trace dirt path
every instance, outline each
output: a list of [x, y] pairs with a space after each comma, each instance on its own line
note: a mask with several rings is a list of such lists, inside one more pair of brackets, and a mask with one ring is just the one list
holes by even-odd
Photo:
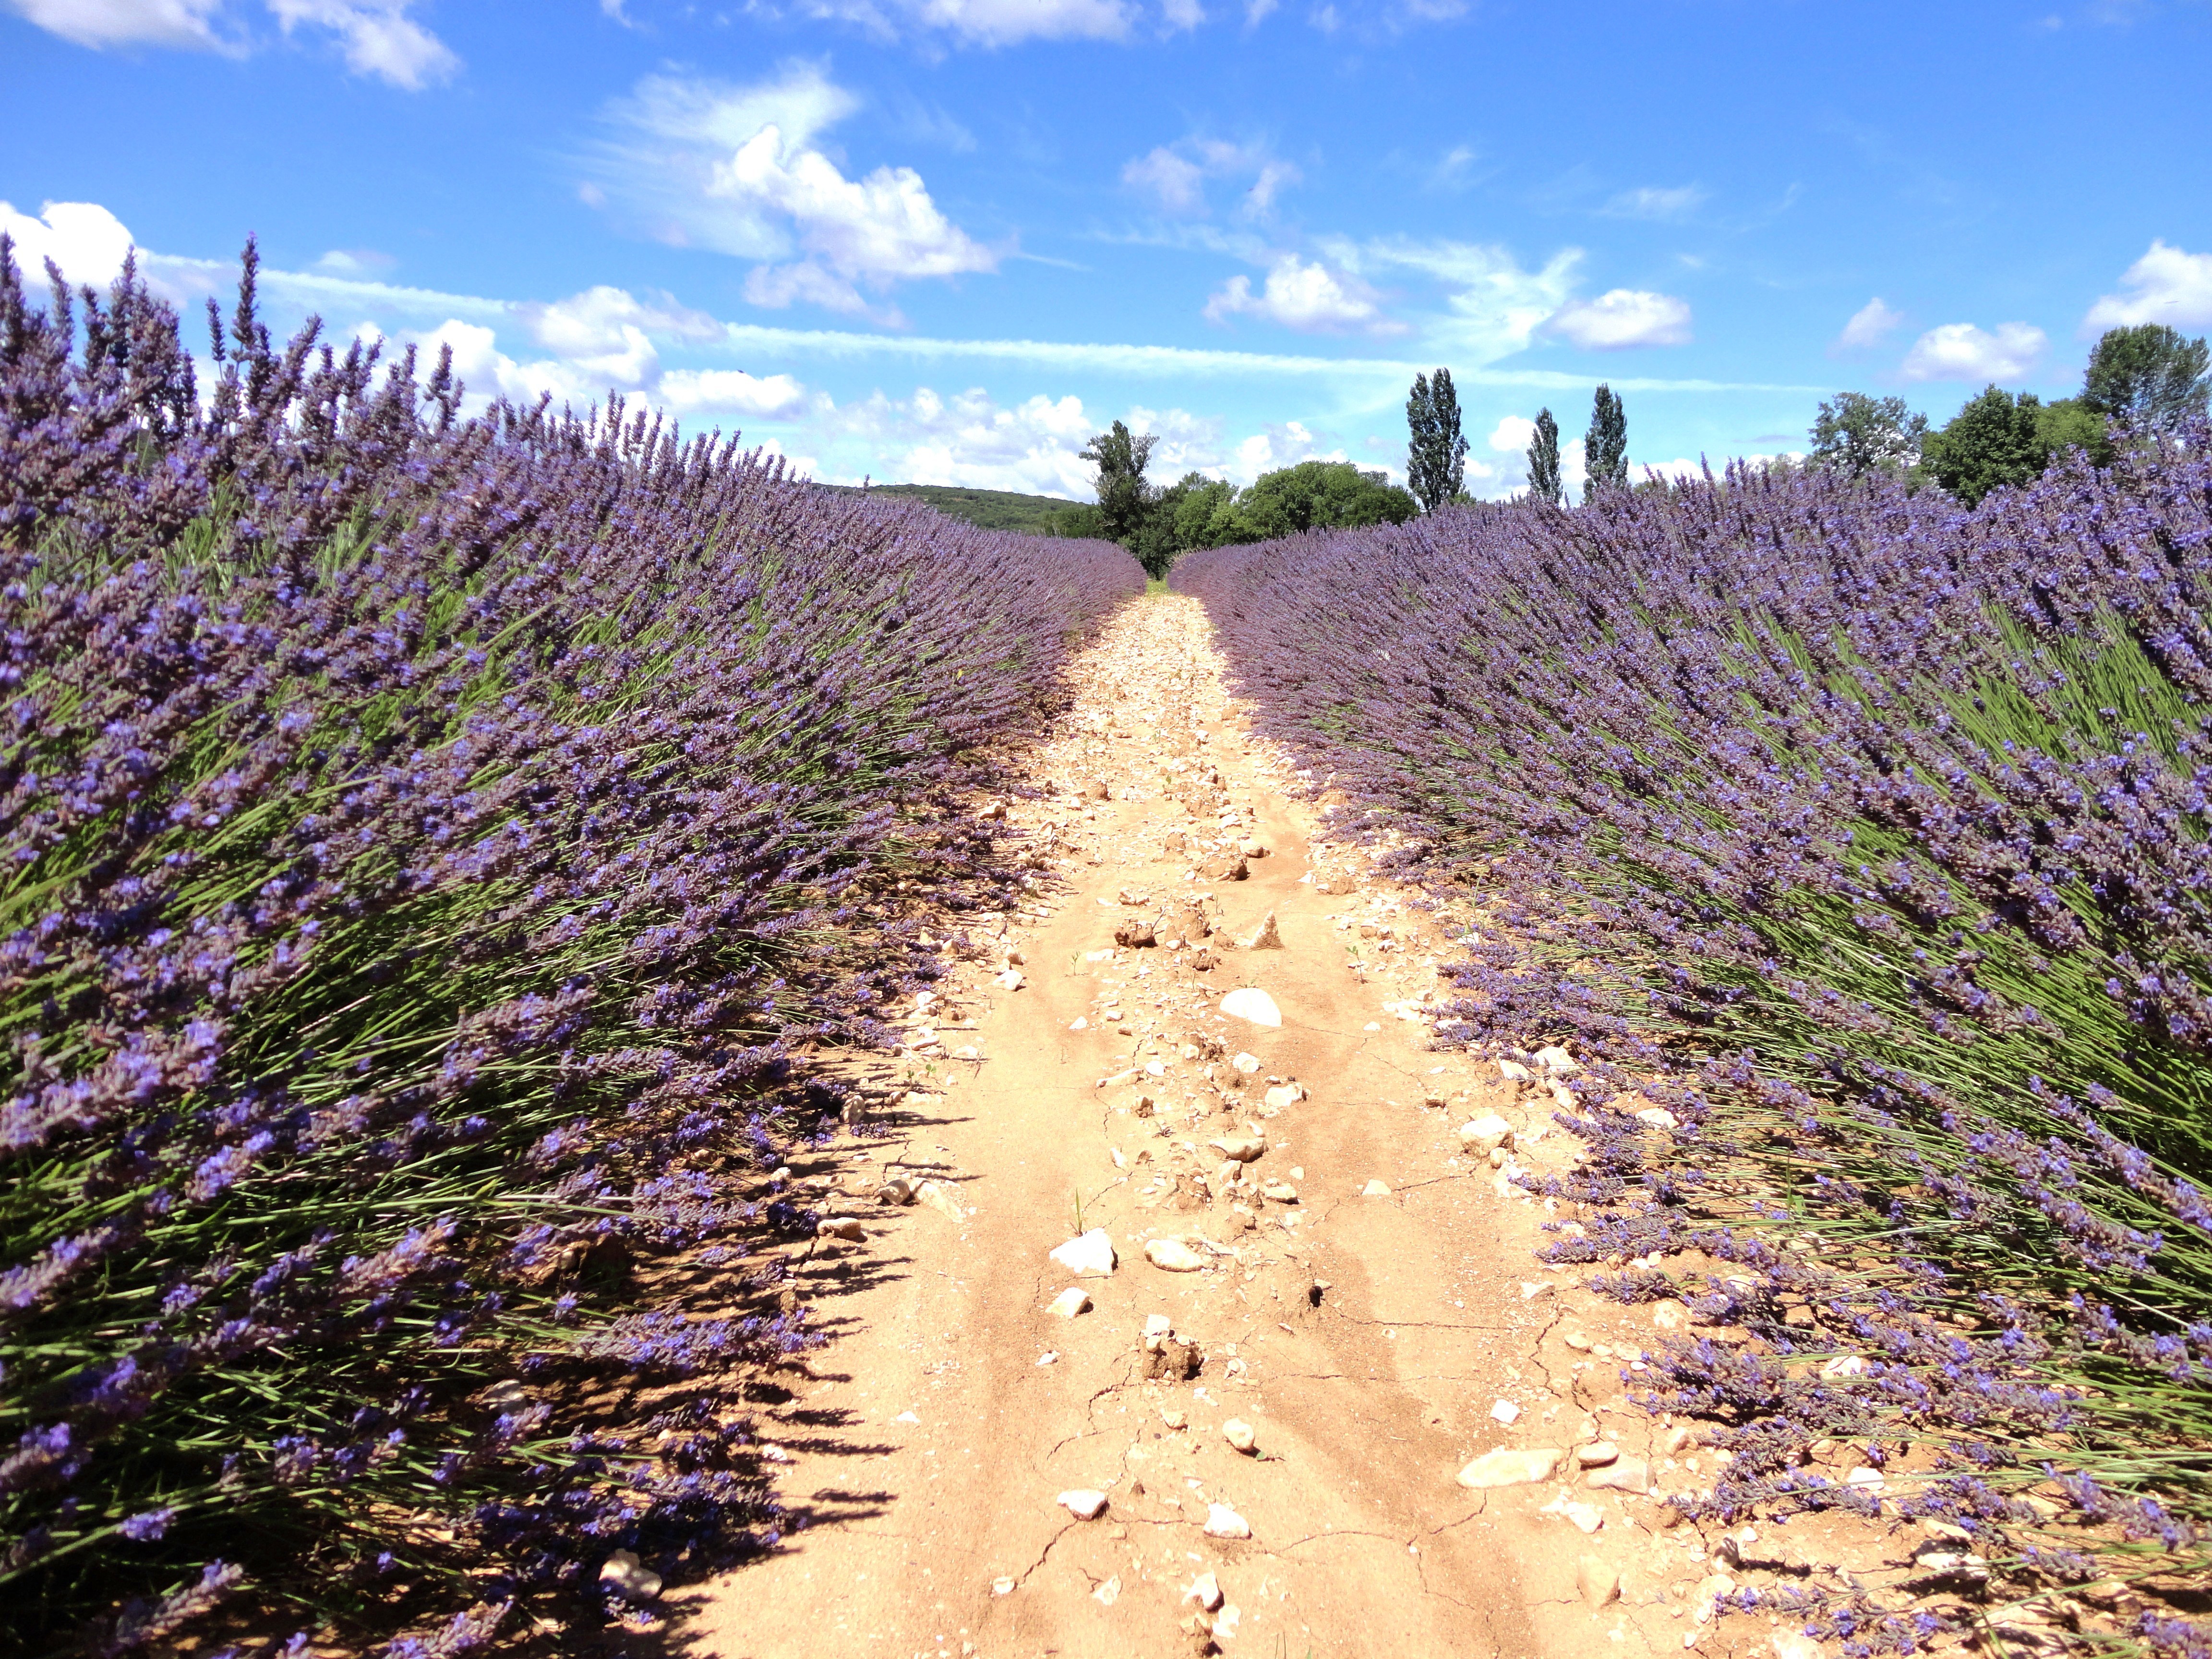
[[[833, 1340], [768, 1422], [788, 1464], [782, 1490], [817, 1520], [778, 1552], [672, 1608], [685, 1647], [721, 1659], [866, 1655], [1489, 1654], [1517, 1656], [1728, 1650], [1709, 1621], [1715, 1540], [1662, 1524], [1653, 1490], [1694, 1482], [1619, 1392], [1649, 1316], [1604, 1306], [1532, 1258], [1542, 1209], [1509, 1183], [1510, 1163], [1572, 1156], [1542, 1084], [1507, 1082], [1495, 1064], [1429, 1052], [1420, 1008], [1439, 945], [1358, 856], [1308, 845], [1316, 820], [1271, 751], [1243, 738], [1198, 606], [1158, 597], [1129, 606], [1079, 665], [1079, 704], [1024, 781], [1054, 793], [1012, 806], [1053, 855], [1036, 910], [1006, 920], [1021, 985], [997, 982], [1004, 958], [969, 965], [942, 1002], [917, 1012], [906, 1103], [793, 1176], [866, 1242], [824, 1241], [797, 1285]], [[1546, 1479], [1473, 1490], [1461, 1471], [1498, 1449], [1557, 1453]], [[1111, 1274], [1079, 1277], [1049, 1253], [1091, 1229], [1111, 1240]], [[1279, 1027], [1224, 1014], [1224, 998], [1249, 987], [1273, 1000]], [[1496, 1157], [1460, 1127], [1494, 1112], [1517, 1133]], [[1238, 948], [1272, 912], [1282, 948]], [[1097, 1519], [1077, 1519], [1061, 1494], [1103, 1493]], [[1188, 1272], [1154, 1265], [1146, 1246], [1171, 1241]], [[1073, 1287], [1089, 1310], [1066, 1318], [1051, 1306]], [[1157, 944], [1116, 946], [1133, 923]]]

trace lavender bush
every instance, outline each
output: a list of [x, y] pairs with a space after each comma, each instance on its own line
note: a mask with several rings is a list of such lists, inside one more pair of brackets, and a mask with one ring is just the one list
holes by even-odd
[[806, 1215], [757, 1200], [761, 1169], [840, 1103], [819, 1054], [881, 1045], [878, 1013], [940, 970], [920, 917], [1005, 902], [1012, 877], [988, 823], [965, 812], [981, 744], [1024, 730], [1047, 704], [1069, 641], [1144, 580], [1120, 549], [980, 532], [915, 506], [817, 491], [729, 441], [685, 439], [618, 404], [596, 419], [501, 406], [466, 420], [449, 369], [269, 336], [256, 311], [251, 248], [234, 314], [210, 317], [221, 378], [204, 406], [173, 315], [127, 271], [111, 293], [27, 297], [0, 238], [0, 664], [6, 734], [0, 752], [0, 1012], [16, 1070], [0, 1113], [0, 1584], [21, 1650], [140, 1649], [198, 1623], [244, 1649], [302, 1626], [357, 1645], [411, 1628], [392, 1653], [457, 1652], [536, 1616], [590, 1611], [602, 1562], [619, 1547], [672, 1579], [772, 1543], [779, 1523], [732, 1380], [811, 1340], [745, 1255]]
[[[1968, 514], [1938, 493], [1753, 471], [1612, 495], [1575, 513], [1533, 504], [1451, 510], [1408, 526], [1193, 555], [1175, 582], [1205, 599], [1265, 723], [1353, 799], [1352, 834], [1393, 834], [1415, 876], [1480, 899], [1504, 927], [1474, 933], [1442, 1037], [1501, 1051], [1559, 1040], [1585, 1060], [1569, 1123], [1589, 1144], [1575, 1173], [1543, 1188], [1590, 1207], [1550, 1254], [1612, 1267], [1595, 1282], [1627, 1301], [1679, 1296], [1716, 1334], [1656, 1354], [1656, 1406], [1703, 1414], [1732, 1457], [1717, 1485], [1677, 1501], [1715, 1518], [1879, 1504], [1841, 1478], [1849, 1458], [1928, 1474], [1887, 1511], [1960, 1527], [2008, 1597], [2051, 1600], [2084, 1580], [2158, 1651], [2208, 1651], [2199, 1613], [2212, 1556], [2212, 867], [2206, 794], [2212, 725], [2212, 434], [2199, 431], [2099, 473], [2080, 458]], [[1860, 1651], [1914, 1650], [1913, 1623], [1864, 1605], [1832, 1609]], [[1660, 1132], [1630, 1113], [1655, 1103], [1678, 1121]]]

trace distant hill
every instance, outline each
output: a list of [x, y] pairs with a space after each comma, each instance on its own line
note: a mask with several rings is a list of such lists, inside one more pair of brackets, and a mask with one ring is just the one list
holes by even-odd
[[[1052, 534], [1054, 516], [1073, 507], [1086, 504], [1049, 496], [989, 489], [919, 484], [878, 484], [870, 486], [870, 493], [902, 495], [921, 500], [942, 513], [985, 528], [1033, 534]], [[849, 490], [852, 486], [828, 486]]]

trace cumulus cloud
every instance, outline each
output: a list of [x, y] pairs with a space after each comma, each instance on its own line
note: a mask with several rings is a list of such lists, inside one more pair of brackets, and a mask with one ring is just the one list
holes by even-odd
[[1073, 394], [1055, 398], [1039, 393], [1012, 407], [1001, 405], [979, 387], [948, 398], [925, 386], [902, 401], [878, 392], [831, 412], [820, 422], [823, 434], [863, 443], [874, 459], [878, 476], [913, 483], [997, 489], [1087, 499], [1092, 495], [1090, 465], [1078, 453], [1098, 426]]
[[1850, 317], [1830, 349], [1833, 352], [1860, 350], [1877, 346], [1905, 321], [1903, 313], [1891, 308], [1877, 295]]
[[1699, 185], [1692, 185], [1673, 187], [1643, 187], [1616, 194], [1600, 210], [1608, 217], [1651, 221], [1673, 221], [1683, 218], [1708, 199], [1708, 192]]
[[2155, 323], [2187, 326], [2212, 325], [2212, 254], [2193, 254], [2155, 239], [2148, 252], [2124, 272], [2120, 282], [2124, 292], [2100, 297], [2086, 314], [2080, 331], [2087, 338], [2115, 326]]
[[1532, 418], [1517, 416], [1506, 416], [1501, 419], [1488, 437], [1487, 447], [1496, 453], [1524, 455], [1534, 436], [1535, 424]]
[[1124, 164], [1120, 176], [1123, 184], [1162, 211], [1180, 217], [1201, 216], [1209, 210], [1205, 185], [1209, 179], [1249, 179], [1237, 210], [1247, 217], [1261, 217], [1270, 212], [1282, 191], [1301, 181], [1302, 175], [1294, 164], [1273, 156], [1262, 143], [1240, 144], [1213, 139], [1191, 138], [1158, 148]]
[[[335, 35], [350, 70], [413, 90], [451, 76], [461, 62], [442, 41], [409, 15], [416, 0], [264, 0], [269, 11], [287, 39], [303, 27]], [[79, 45], [97, 48], [121, 45], [154, 46], [245, 53], [251, 42], [241, 30], [222, 27], [227, 0], [4, 0], [4, 3], [35, 25]]]
[[42, 288], [46, 282], [45, 261], [52, 258], [70, 283], [105, 287], [118, 275], [133, 240], [128, 229], [106, 207], [89, 203], [45, 202], [38, 216], [20, 211], [0, 199], [0, 230], [12, 239], [15, 259], [27, 283]]
[[612, 113], [622, 137], [599, 158], [609, 183], [646, 215], [647, 228], [665, 240], [765, 261], [749, 276], [745, 295], [754, 304], [779, 308], [798, 301], [896, 321], [896, 311], [872, 305], [866, 294], [882, 295], [898, 282], [996, 270], [1000, 252], [976, 241], [945, 216], [914, 168], [885, 165], [853, 179], [814, 143], [822, 132], [858, 108], [858, 100], [811, 64], [794, 64], [772, 80], [746, 88], [669, 76], [648, 76]]
[[215, 23], [224, 0], [6, 0], [9, 8], [32, 23], [75, 44], [94, 48], [117, 45], [144, 45], [192, 49], [234, 50], [230, 41], [217, 33]]
[[702, 411], [757, 416], [791, 416], [804, 411], [809, 402], [806, 388], [792, 375], [781, 374], [757, 377], [744, 370], [670, 370], [662, 374], [656, 388], [656, 401], [678, 414]]
[[1547, 331], [1586, 349], [1611, 349], [1686, 344], [1691, 341], [1691, 311], [1687, 303], [1678, 298], [1652, 292], [1620, 289], [1607, 292], [1594, 300], [1574, 301], [1560, 307], [1546, 324]]
[[1176, 407], [1160, 410], [1133, 405], [1126, 418], [1133, 431], [1152, 434], [1158, 441], [1152, 453], [1151, 470], [1157, 480], [1166, 483], [1192, 471], [1218, 476], [1223, 472], [1224, 421], [1219, 416], [1198, 416]]
[[1577, 249], [1564, 249], [1538, 270], [1525, 270], [1510, 252], [1498, 246], [1386, 237], [1358, 243], [1348, 239], [1324, 239], [1321, 249], [1335, 267], [1359, 276], [1408, 272], [1428, 278], [1444, 289], [1445, 313], [1424, 325], [1425, 341], [1437, 350], [1480, 365], [1526, 349], [1539, 327], [1565, 302], [1583, 254]]
[[1405, 326], [1383, 316], [1375, 291], [1355, 276], [1285, 253], [1268, 270], [1262, 292], [1254, 294], [1249, 276], [1237, 275], [1209, 299], [1203, 313], [1209, 320], [1224, 321], [1234, 315], [1250, 314], [1304, 332], [1389, 334], [1405, 332]]
[[1206, 15], [1199, 0], [1162, 0], [1163, 23], [1169, 32], [1194, 29], [1206, 21]]
[[2043, 331], [2022, 322], [2002, 323], [1990, 333], [1966, 322], [1941, 325], [1923, 334], [1907, 354], [1900, 371], [1907, 380], [1990, 381], [2014, 379], [2027, 374], [2040, 357], [2048, 342]]
[[1261, 474], [1290, 466], [1309, 459], [1339, 461], [1349, 459], [1340, 447], [1322, 450], [1321, 440], [1302, 422], [1293, 421], [1268, 426], [1237, 444], [1230, 474], [1240, 483], [1249, 483]]

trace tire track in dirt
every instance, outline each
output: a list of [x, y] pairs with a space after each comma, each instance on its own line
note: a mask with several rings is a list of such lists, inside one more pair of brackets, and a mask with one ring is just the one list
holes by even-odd
[[[1310, 845], [1318, 814], [1278, 755], [1243, 735], [1202, 612], [1191, 600], [1157, 596], [1126, 607], [1074, 667], [1075, 706], [1048, 741], [1009, 763], [1011, 817], [1052, 860], [1036, 896], [914, 1021], [904, 1100], [793, 1173], [832, 1213], [861, 1220], [865, 1243], [827, 1243], [793, 1282], [832, 1340], [763, 1423], [789, 1459], [781, 1490], [818, 1523], [672, 1607], [674, 1644], [718, 1659], [835, 1655], [1460, 1654], [1527, 1656], [1732, 1650], [1711, 1622], [1711, 1540], [1687, 1526], [1665, 1531], [1651, 1487], [1591, 1489], [1573, 1449], [1604, 1440], [1674, 1485], [1691, 1480], [1650, 1443], [1658, 1427], [1619, 1398], [1640, 1314], [1604, 1306], [1532, 1258], [1543, 1209], [1509, 1181], [1516, 1168], [1573, 1155], [1541, 1085], [1509, 1084], [1494, 1064], [1430, 1052], [1422, 1008], [1443, 942], [1360, 854]], [[1538, 1484], [1469, 1491], [1455, 1476], [1486, 1451], [1559, 1448], [1560, 1473]], [[1201, 1358], [1195, 1378], [1146, 1377], [1146, 1322], [1161, 1315]], [[1119, 1258], [1110, 1277], [1074, 1278], [1048, 1253], [1090, 1229], [1106, 1232]], [[1279, 1028], [1225, 1016], [1224, 996], [1249, 987], [1279, 1006]], [[1488, 1112], [1512, 1125], [1512, 1150], [1462, 1145], [1458, 1126]], [[1163, 1272], [1145, 1246], [1172, 1239], [1200, 1258], [1196, 1271]], [[1056, 1498], [1073, 1488], [1107, 1494], [1097, 1520], [1076, 1521]], [[887, 1174], [927, 1182], [917, 1203], [878, 1201]], [[1789, 1652], [1747, 1624], [1729, 1632], [1741, 1651]], [[1208, 1535], [1218, 1504], [1249, 1527], [1248, 1540]], [[1272, 913], [1282, 948], [1236, 949]], [[1070, 1320], [1047, 1307], [1072, 1285], [1092, 1305]], [[1264, 1140], [1249, 1164], [1208, 1143]], [[1249, 1454], [1224, 1436], [1231, 1419], [1253, 1429]], [[1158, 945], [1116, 947], [1133, 921]]]

